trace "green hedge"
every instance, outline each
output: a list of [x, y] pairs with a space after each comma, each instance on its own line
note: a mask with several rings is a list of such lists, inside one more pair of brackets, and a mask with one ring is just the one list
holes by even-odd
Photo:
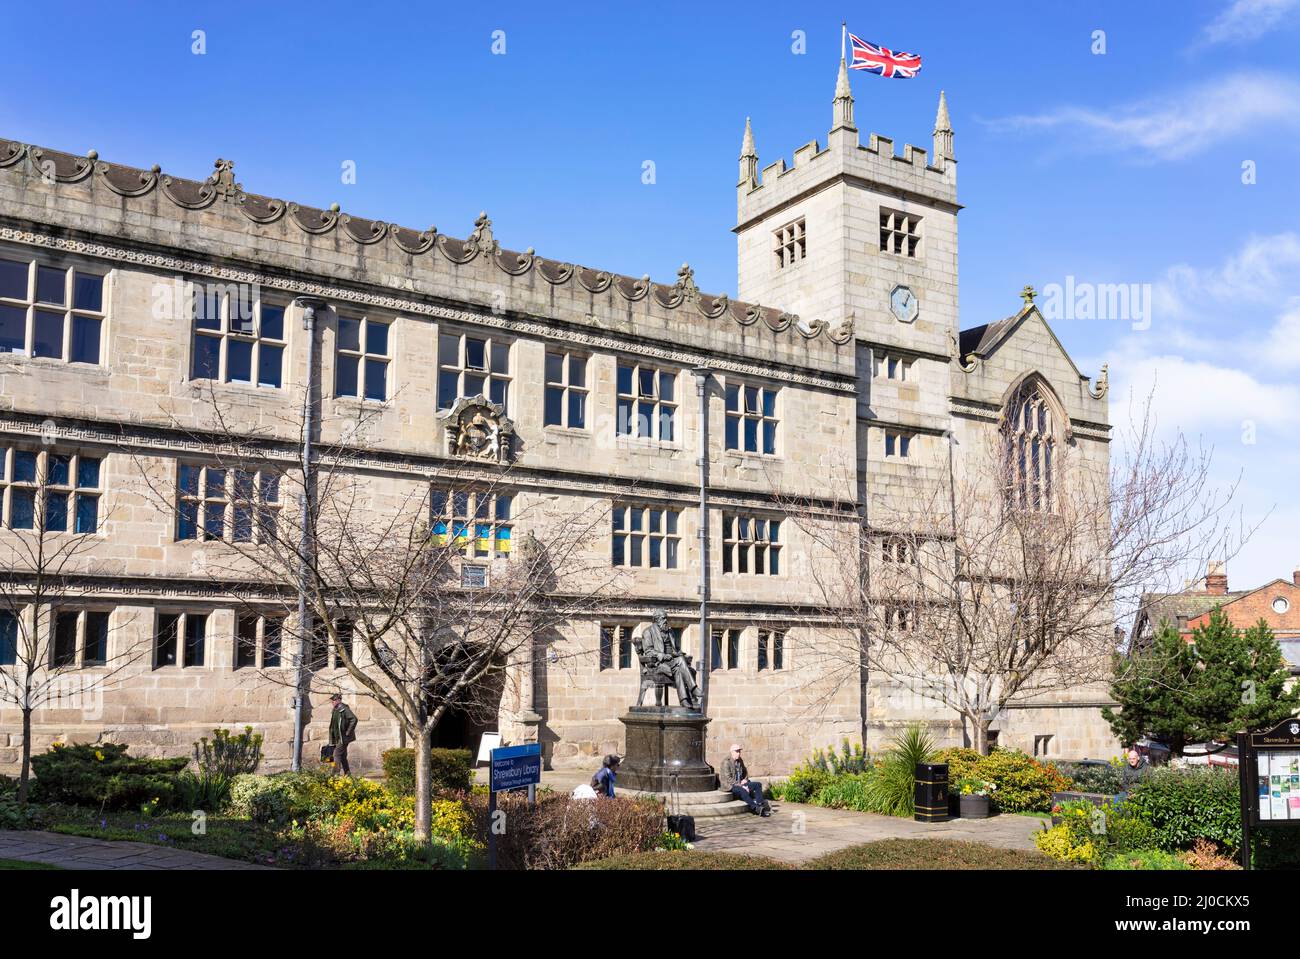
[[1130, 852], [1113, 854], [1104, 860], [1100, 868], [1104, 870], [1133, 870], [1142, 871], [1163, 870], [1184, 871], [1193, 868], [1175, 854], [1158, 849], [1144, 849]]
[[1125, 810], [1149, 822], [1155, 832], [1155, 847], [1171, 851], [1190, 848], [1197, 838], [1207, 838], [1233, 851], [1240, 848], [1241, 835], [1239, 778], [1237, 772], [1208, 768], [1194, 769], [1157, 769], [1132, 788], [1124, 802]]
[[812, 804], [823, 807], [868, 812], [875, 811], [870, 788], [874, 773], [861, 773], [859, 774], [842, 774], [834, 777], [819, 789], [811, 798]]
[[836, 778], [833, 773], [800, 766], [785, 781], [774, 784], [767, 790], [771, 797], [782, 801], [798, 803], [809, 803], [821, 789], [829, 784]]
[[[430, 750], [431, 762], [431, 780], [433, 792], [467, 792], [471, 788], [474, 768], [472, 755], [469, 750], [434, 748]], [[381, 757], [388, 789], [400, 795], [415, 795], [415, 754], [412, 748], [398, 748], [385, 751]]]
[[179, 775], [189, 763], [189, 757], [158, 759], [130, 757], [124, 744], [101, 743], [73, 745], [56, 745], [49, 752], [32, 757], [31, 764], [35, 777], [31, 797], [38, 802], [56, 802], [100, 807], [106, 809], [129, 809], [156, 800], [159, 808], [168, 808], [176, 802], [179, 794]]
[[246, 816], [255, 822], [271, 825], [280, 825], [306, 813], [301, 776], [289, 773], [269, 776], [250, 774], [241, 774], [234, 777], [230, 787], [230, 812], [237, 816]]

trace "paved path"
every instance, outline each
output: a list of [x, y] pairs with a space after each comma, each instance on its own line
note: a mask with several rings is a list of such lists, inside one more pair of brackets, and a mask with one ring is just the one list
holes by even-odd
[[90, 870], [128, 869], [133, 870], [245, 870], [270, 868], [216, 856], [145, 843], [126, 841], [112, 841], [40, 831], [0, 831], [0, 859], [24, 860], [44, 863], [67, 869]]
[[893, 838], [927, 838], [961, 840], [1021, 850], [1036, 850], [1031, 838], [1044, 820], [1032, 816], [1000, 815], [984, 820], [955, 820], [944, 823], [924, 824], [910, 819], [773, 801], [773, 815], [766, 819], [750, 815], [696, 821], [699, 838], [694, 847], [699, 850], [759, 855], [795, 863], [803, 862], [852, 845]]
[[[766, 819], [750, 815], [695, 820], [699, 837], [695, 849], [753, 854], [798, 863], [853, 845], [891, 838], [935, 838], [971, 841], [999, 847], [1036, 851], [1032, 836], [1045, 820], [1037, 817], [1005, 814], [982, 820], [958, 820], [928, 825], [910, 819], [773, 801], [773, 816]], [[590, 773], [582, 770], [543, 770], [542, 784], [564, 792], [589, 779]]]

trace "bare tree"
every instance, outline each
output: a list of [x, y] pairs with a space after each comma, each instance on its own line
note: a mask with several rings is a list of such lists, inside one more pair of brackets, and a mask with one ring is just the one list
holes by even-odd
[[[113, 640], [113, 635], [128, 635], [121, 619], [110, 627], [109, 613], [87, 601], [93, 592], [93, 535], [111, 516], [100, 507], [99, 456], [63, 453], [44, 440], [40, 449], [13, 449], [9, 477], [9, 523], [0, 538], [0, 705], [8, 704], [20, 711], [22, 747], [18, 799], [25, 804], [29, 790], [33, 714], [41, 708], [95, 708], [118, 673], [140, 656], [141, 644]], [[0, 449], [0, 466], [6, 454]]]
[[[507, 678], [528, 682], [534, 647], [611, 595], [619, 577], [606, 558], [609, 508], [603, 501], [569, 510], [555, 491], [521, 490], [507, 465], [449, 458], [423, 478], [393, 477], [369, 457], [365, 418], [335, 442], [318, 446], [306, 474], [284, 430], [235, 422], [233, 411], [209, 393], [204, 430], [188, 430], [206, 451], [198, 462], [162, 468], [136, 455], [146, 495], [161, 509], [176, 512], [179, 535], [207, 541], [201, 572], [248, 614], [275, 617], [296, 624], [292, 670], [262, 670], [266, 680], [294, 685], [301, 697], [313, 689], [335, 691], [347, 683], [393, 715], [416, 754], [416, 836], [428, 840], [430, 824], [430, 747], [434, 731], [450, 710], [494, 715]], [[286, 421], [299, 437], [312, 421], [308, 416]]]
[[947, 482], [918, 486], [913, 496], [873, 499], [865, 520], [850, 527], [808, 501], [788, 504], [800, 527], [840, 560], [810, 569], [819, 614], [830, 626], [809, 625], [818, 657], [845, 682], [858, 680], [864, 666], [887, 677], [922, 701], [947, 707], [960, 715], [973, 747], [987, 753], [989, 726], [1009, 706], [1038, 701], [1110, 678], [1123, 623], [1131, 620], [1144, 593], [1170, 582], [1209, 556], [1228, 556], [1250, 533], [1228, 514], [1235, 487], [1220, 491], [1211, 484], [1209, 451], [1193, 451], [1182, 436], [1162, 443], [1148, 414], [1123, 434], [1109, 471], [1083, 455], [1075, 439], [1049, 442], [1034, 429], [1028, 439], [1012, 424], [1055, 415], [1040, 395], [1025, 395], [997, 429], [975, 434], [957, 454], [953, 435], [946, 436]]

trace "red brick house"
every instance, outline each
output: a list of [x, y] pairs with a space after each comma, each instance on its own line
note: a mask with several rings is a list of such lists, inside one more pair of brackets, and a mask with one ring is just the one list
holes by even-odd
[[1205, 577], [1192, 587], [1179, 593], [1146, 594], [1134, 627], [1134, 643], [1139, 648], [1146, 644], [1165, 620], [1176, 626], [1183, 637], [1190, 640], [1193, 629], [1206, 623], [1215, 607], [1220, 607], [1231, 623], [1239, 629], [1246, 629], [1263, 619], [1273, 632], [1293, 673], [1300, 673], [1300, 568], [1296, 569], [1289, 579], [1279, 578], [1252, 589], [1233, 591], [1229, 589], [1225, 566], [1221, 563], [1211, 563]]

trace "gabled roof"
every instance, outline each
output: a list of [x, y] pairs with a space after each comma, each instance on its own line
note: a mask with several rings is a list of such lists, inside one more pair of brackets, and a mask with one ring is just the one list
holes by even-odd
[[1180, 618], [1191, 620], [1207, 615], [1218, 605], [1227, 612], [1230, 606], [1250, 596], [1280, 587], [1293, 591], [1299, 588], [1291, 581], [1284, 578], [1277, 578], [1262, 585], [1250, 589], [1229, 591], [1225, 593], [1210, 593], [1203, 590], [1188, 590], [1177, 593], [1149, 593], [1143, 595], [1135, 626], [1139, 629], [1145, 623], [1154, 631], [1165, 619], [1176, 626]]
[[988, 354], [996, 343], [1000, 341], [1005, 332], [1016, 318], [1011, 317], [1002, 320], [961, 331], [959, 337], [959, 345], [962, 356], [975, 355], [983, 356]]
[[[1231, 592], [1227, 597], [1220, 597], [1226, 613], [1228, 607], [1243, 599], [1265, 591], [1272, 591], [1280, 587], [1289, 591], [1294, 591], [1300, 588], [1290, 580], [1279, 577], [1260, 586], [1248, 590]], [[1205, 615], [1203, 613], [1198, 613], [1193, 616]], [[1205, 612], [1209, 612], [1208, 608]]]
[[1189, 591], [1165, 594], [1159, 593], [1143, 594], [1139, 619], [1146, 617], [1155, 629], [1164, 619], [1176, 625], [1180, 617], [1191, 619], [1210, 613], [1216, 606], [1225, 606], [1250, 594], [1253, 590], [1222, 593], [1207, 593], [1203, 591]]
[[1085, 380], [1090, 379], [1080, 372], [1070, 355], [1033, 302], [1027, 304], [1016, 314], [992, 323], [964, 330], [959, 333], [959, 360], [963, 362], [969, 357], [982, 358], [989, 356], [1031, 316], [1036, 316], [1056, 346], [1079, 378]]
[[1166, 621], [1177, 628], [1180, 619], [1189, 620], [1209, 613], [1217, 606], [1221, 606], [1247, 595], [1252, 591], [1234, 591], [1226, 593], [1208, 593], [1202, 590], [1187, 590], [1177, 593], [1145, 593], [1141, 598], [1131, 634], [1136, 642], [1143, 643]]

